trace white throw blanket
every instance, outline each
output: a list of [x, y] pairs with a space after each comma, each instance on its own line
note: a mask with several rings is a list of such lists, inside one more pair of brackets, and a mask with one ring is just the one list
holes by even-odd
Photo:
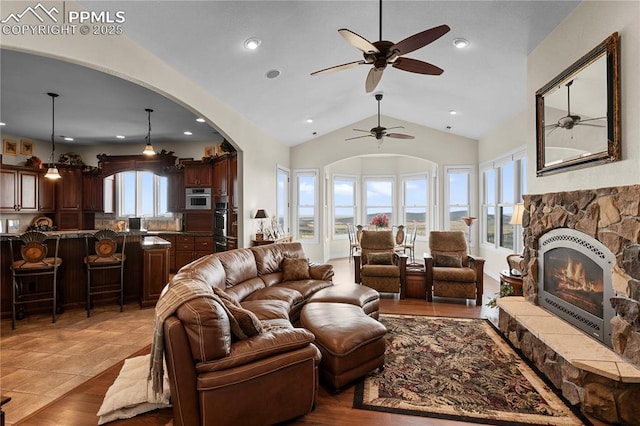
[[124, 364], [118, 376], [106, 393], [104, 401], [97, 414], [100, 418], [98, 424], [101, 425], [119, 419], [127, 419], [142, 413], [165, 407], [171, 407], [168, 377], [165, 373], [163, 379], [164, 385], [162, 394], [156, 394], [152, 389], [151, 382], [147, 380], [149, 369], [150, 355], [144, 355], [124, 360]]

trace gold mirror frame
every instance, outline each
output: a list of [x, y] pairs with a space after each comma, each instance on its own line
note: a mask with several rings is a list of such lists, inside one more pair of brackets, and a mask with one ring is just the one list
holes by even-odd
[[[619, 50], [619, 37], [617, 32], [610, 36], [543, 87], [536, 92], [536, 125], [537, 147], [537, 176], [541, 176], [620, 160], [621, 156], [620, 93]], [[603, 120], [599, 123], [606, 123], [606, 140], [602, 140], [602, 150], [597, 152], [585, 152], [572, 158], [548, 161], [547, 155], [550, 148], [547, 144], [547, 136], [558, 127], [561, 127], [561, 119], [554, 123], [545, 123], [545, 99], [561, 88], [567, 90], [567, 114], [564, 119], [568, 117], [580, 117], [569, 112], [569, 90], [574, 80], [579, 79], [580, 74], [601, 58], [606, 61], [606, 117], [589, 119], [583, 121]], [[572, 119], [562, 123], [564, 127], [558, 130], [569, 133], [581, 121], [576, 122]], [[579, 148], [580, 140], [574, 140], [572, 135], [572, 141]], [[599, 88], [604, 91], [605, 87]]]

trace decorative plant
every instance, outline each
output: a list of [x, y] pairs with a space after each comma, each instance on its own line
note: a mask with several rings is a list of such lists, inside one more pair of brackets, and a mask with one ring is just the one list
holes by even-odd
[[512, 296], [514, 294], [514, 290], [512, 285], [508, 283], [502, 283], [500, 286], [500, 292], [495, 294], [495, 296], [487, 302], [486, 306], [493, 308], [497, 307], [497, 299], [500, 297]]
[[387, 215], [386, 214], [378, 213], [373, 218], [371, 222], [371, 225], [373, 225], [377, 227], [388, 227], [389, 223], [389, 219]]

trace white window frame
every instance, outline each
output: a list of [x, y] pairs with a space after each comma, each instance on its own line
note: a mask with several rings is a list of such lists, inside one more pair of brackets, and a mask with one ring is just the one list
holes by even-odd
[[[165, 176], [161, 176], [149, 171], [143, 170], [134, 170], [132, 171], [122, 172], [115, 174], [116, 184], [116, 197], [117, 203], [116, 210], [118, 218], [139, 217], [145, 217], [145, 219], [158, 220], [173, 220], [174, 215], [171, 211], [164, 214], [160, 214], [159, 198], [160, 178], [169, 179]], [[135, 173], [136, 188], [135, 189], [135, 201], [136, 199], [135, 213], [133, 216], [122, 213], [124, 192], [121, 188], [124, 186], [123, 179], [123, 173]], [[153, 194], [153, 216], [144, 216], [140, 211], [142, 207], [141, 196], [143, 190], [141, 187], [141, 173], [151, 173], [153, 176], [153, 186], [152, 190]], [[167, 192], [169, 189], [169, 183], [167, 179]]]
[[[295, 216], [295, 227], [294, 231], [296, 239], [301, 241], [304, 243], [313, 243], [318, 244], [320, 240], [319, 227], [314, 225], [314, 235], [312, 239], [301, 239], [299, 235], [299, 219], [300, 215], [299, 213], [301, 208], [313, 208], [314, 214], [313, 220], [314, 224], [319, 224], [319, 213], [320, 209], [319, 196], [319, 190], [320, 178], [318, 169], [302, 169], [294, 171], [295, 181], [296, 207]], [[299, 193], [300, 189], [299, 180], [301, 176], [313, 177], [315, 182], [314, 187], [314, 200], [313, 205], [300, 205], [300, 200]]]
[[[385, 208], [390, 207], [391, 211], [391, 222], [389, 227], [397, 223], [398, 215], [396, 209], [396, 176], [363, 176], [362, 183], [362, 192], [361, 196], [362, 200], [362, 209], [361, 216], [362, 224], [366, 226], [371, 226], [370, 222], [367, 217], [367, 213], [370, 207], [373, 208]], [[391, 206], [376, 206], [378, 205], [370, 206], [367, 203], [367, 187], [368, 182], [391, 182]]]
[[[291, 213], [290, 198], [290, 177], [291, 173], [289, 169], [279, 165], [277, 166], [276, 191], [276, 217], [278, 221], [278, 224], [282, 226], [286, 233], [290, 233], [290, 217]], [[286, 180], [284, 183], [284, 188], [280, 189], [280, 176], [286, 176]], [[282, 221], [279, 219], [282, 218]]]
[[[420, 174], [413, 174], [401, 175], [401, 213], [402, 221], [397, 224], [404, 224], [406, 233], [411, 225], [407, 219], [407, 208], [424, 208], [426, 217], [425, 226], [425, 235], [416, 234], [416, 239], [425, 240], [428, 235], [431, 228], [430, 224], [432, 220], [431, 218], [430, 191], [430, 180], [428, 174], [424, 173]], [[423, 206], [421, 205], [407, 205], [406, 198], [407, 200], [406, 191], [406, 183], [411, 180], [424, 180], [426, 191], [425, 197], [427, 204]]]
[[[331, 234], [333, 239], [338, 240], [347, 239], [349, 234], [336, 234], [336, 208], [346, 208], [353, 207], [353, 221], [352, 225], [357, 225], [358, 211], [358, 182], [359, 180], [357, 176], [351, 175], [336, 174], [332, 176], [331, 195], [332, 195], [331, 202], [332, 207], [331, 218]], [[353, 205], [337, 205], [335, 195], [335, 186], [337, 180], [353, 182]]]
[[[474, 185], [474, 180], [473, 175], [474, 167], [469, 165], [470, 166], [445, 166], [445, 180], [444, 185], [445, 189], [444, 200], [444, 207], [445, 211], [444, 216], [444, 229], [450, 229], [450, 212], [452, 207], [465, 207], [469, 215], [473, 216], [472, 206], [473, 204], [471, 194], [472, 193], [471, 189]], [[450, 181], [449, 176], [452, 174], [467, 174], [467, 204], [451, 204], [451, 194]], [[472, 241], [467, 242], [472, 245]], [[468, 236], [470, 234], [464, 233]]]

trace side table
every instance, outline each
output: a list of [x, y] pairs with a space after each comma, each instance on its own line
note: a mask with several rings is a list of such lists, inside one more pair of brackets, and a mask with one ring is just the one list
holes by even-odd
[[427, 294], [426, 281], [426, 273], [423, 265], [417, 266], [407, 266], [406, 270], [405, 297], [407, 298], [426, 299]]
[[513, 275], [506, 269], [500, 272], [500, 285], [505, 284], [509, 284], [513, 289], [513, 296], [522, 296], [523, 279], [522, 276]]

